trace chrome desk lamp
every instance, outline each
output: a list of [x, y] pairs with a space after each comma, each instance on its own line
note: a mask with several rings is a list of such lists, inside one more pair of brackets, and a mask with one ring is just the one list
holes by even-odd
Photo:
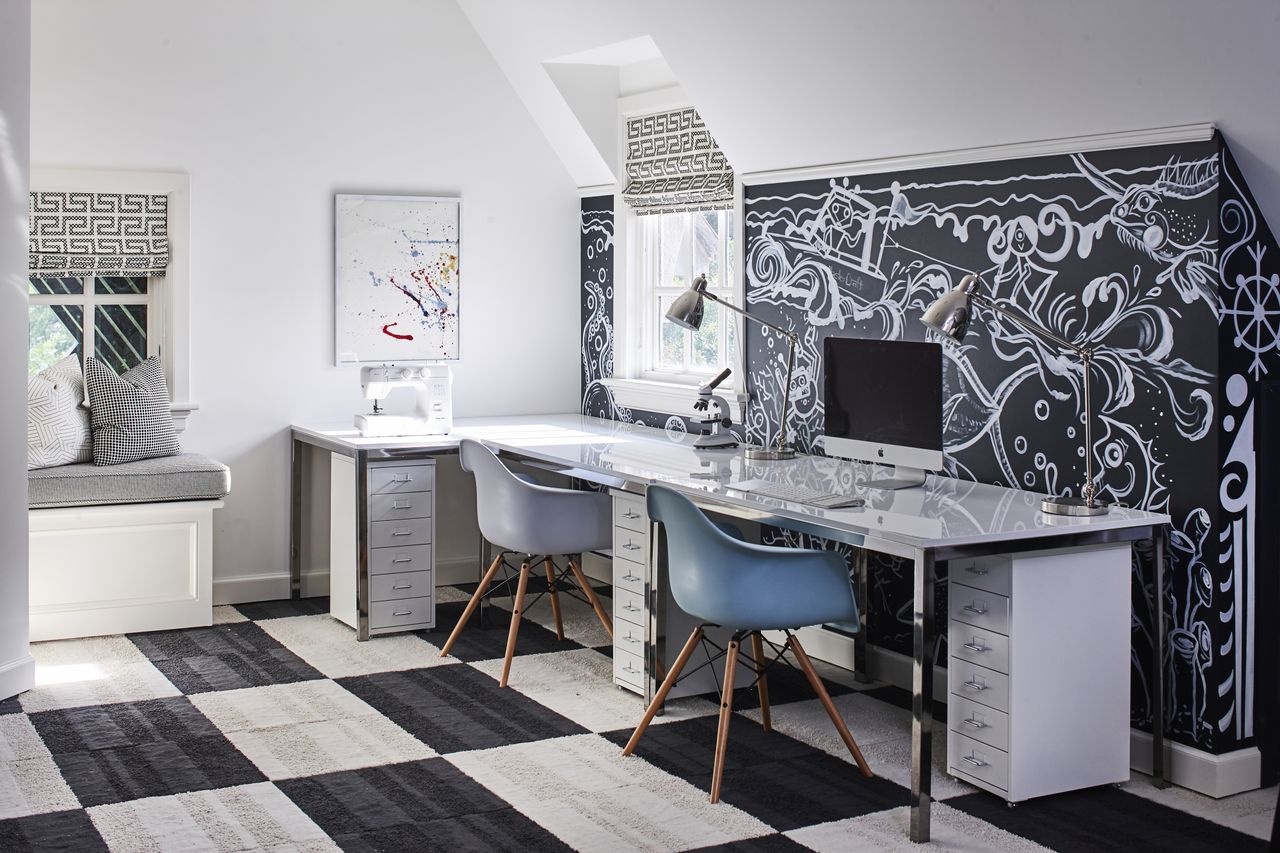
[[1097, 516], [1109, 512], [1109, 504], [1097, 499], [1098, 488], [1094, 481], [1092, 428], [1093, 414], [1090, 396], [1090, 375], [1094, 352], [1091, 347], [1079, 345], [1066, 340], [1035, 322], [1012, 312], [981, 291], [982, 280], [978, 274], [972, 273], [965, 276], [956, 287], [933, 302], [921, 317], [921, 322], [947, 339], [958, 342], [966, 336], [972, 315], [972, 304], [977, 303], [1010, 320], [1030, 332], [1051, 342], [1061, 349], [1078, 357], [1083, 365], [1082, 393], [1085, 410], [1085, 476], [1079, 497], [1063, 496], [1045, 498], [1040, 509], [1047, 514], [1074, 516]]
[[787, 442], [787, 423], [789, 415], [794, 354], [798, 340], [794, 333], [754, 316], [708, 292], [705, 274], [700, 274], [692, 282], [690, 288], [676, 298], [666, 313], [666, 318], [678, 326], [695, 331], [701, 327], [704, 311], [704, 297], [784, 336], [788, 343], [783, 405], [779, 432], [772, 447], [748, 446], [745, 452], [746, 458], [755, 461], [780, 461], [794, 459], [797, 453]]

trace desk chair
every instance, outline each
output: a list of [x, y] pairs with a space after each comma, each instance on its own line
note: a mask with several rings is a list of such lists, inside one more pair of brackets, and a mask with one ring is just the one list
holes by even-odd
[[764, 730], [771, 731], [762, 630], [782, 630], [788, 638], [775, 660], [789, 648], [864, 776], [873, 774], [793, 631], [804, 626], [834, 623], [857, 630], [858, 612], [844, 559], [831, 552], [762, 546], [745, 543], [718, 528], [690, 500], [670, 489], [654, 485], [646, 490], [649, 517], [661, 524], [666, 532], [669, 588], [677, 604], [701, 623], [693, 630], [622, 753], [630, 756], [710, 625], [734, 630], [724, 655], [724, 679], [710, 795], [711, 803], [719, 802], [740, 644], [747, 638], [751, 639]]
[[[489, 567], [440, 653], [447, 656], [509, 554], [522, 555], [500, 685], [506, 687], [514, 653], [532, 564], [543, 563], [558, 639], [564, 639], [557, 585], [571, 572], [610, 638], [613, 634], [611, 622], [575, 557], [584, 552], [606, 549], [611, 546], [612, 528], [611, 498], [604, 494], [540, 486], [511, 472], [488, 447], [477, 441], [464, 438], [460, 444], [461, 467], [475, 476], [479, 527], [485, 539], [501, 549]], [[568, 568], [556, 575], [554, 555], [569, 555]]]

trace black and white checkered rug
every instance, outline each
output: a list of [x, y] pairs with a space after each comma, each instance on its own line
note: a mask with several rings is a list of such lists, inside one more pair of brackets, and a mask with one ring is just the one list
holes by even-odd
[[[878, 777], [862, 779], [801, 676], [783, 668], [770, 674], [774, 732], [760, 729], [754, 690], [739, 691], [721, 804], [707, 803], [717, 708], [712, 698], [673, 701], [629, 759], [620, 750], [643, 711], [639, 697], [612, 687], [608, 639], [587, 608], [566, 601], [566, 642], [557, 642], [543, 605], [522, 627], [509, 689], [497, 687], [508, 614], [497, 607], [485, 626], [469, 625], [451, 658], [438, 658], [438, 649], [462, 610], [465, 589], [442, 588], [438, 631], [356, 642], [351, 630], [328, 617], [326, 599], [222, 607], [212, 628], [37, 644], [38, 687], [0, 705], [0, 851], [353, 850], [862, 850], [914, 849], [906, 839], [909, 715], [891, 689], [856, 690], [833, 673], [829, 688]], [[933, 840], [941, 850], [1263, 850], [1274, 790], [1224, 807], [1185, 791], [1156, 792], [1144, 781], [1037, 800], [1012, 808], [939, 772], [934, 777]]]

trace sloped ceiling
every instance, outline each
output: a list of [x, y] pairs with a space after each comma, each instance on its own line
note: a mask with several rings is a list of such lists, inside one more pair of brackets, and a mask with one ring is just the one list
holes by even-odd
[[736, 169], [747, 172], [1210, 121], [1222, 128], [1271, 221], [1280, 221], [1280, 119], [1275, 92], [1280, 70], [1280, 12], [1272, 0], [1235, 0], [1227, 5], [1191, 0], [1079, 0], [1069, 3], [1029, 3], [1019, 0], [885, 2], [869, 0], [457, 0], [580, 186], [610, 183], [613, 175], [541, 63], [647, 35], [652, 39]]

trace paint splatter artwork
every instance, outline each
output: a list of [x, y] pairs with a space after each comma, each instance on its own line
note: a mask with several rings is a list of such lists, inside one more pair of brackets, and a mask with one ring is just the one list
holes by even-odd
[[335, 205], [336, 294], [336, 363], [457, 360], [459, 352], [459, 200], [455, 198], [337, 195]]

